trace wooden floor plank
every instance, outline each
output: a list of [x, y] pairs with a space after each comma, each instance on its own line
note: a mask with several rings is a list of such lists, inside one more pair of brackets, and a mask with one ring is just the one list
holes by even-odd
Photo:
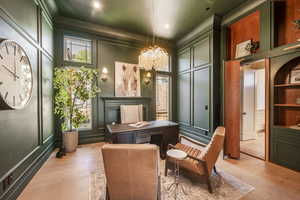
[[[90, 173], [98, 169], [100, 161], [99, 158], [101, 143], [98, 144], [84, 145], [79, 148], [76, 153], [69, 154], [62, 159], [55, 159], [55, 151], [48, 160], [31, 181], [17, 200], [88, 200], [89, 190], [89, 177]], [[241, 154], [241, 160], [225, 160], [219, 159], [217, 163], [217, 168], [229, 173], [247, 183], [255, 187], [255, 190], [247, 195], [241, 200], [300, 200], [300, 173], [272, 164]]]

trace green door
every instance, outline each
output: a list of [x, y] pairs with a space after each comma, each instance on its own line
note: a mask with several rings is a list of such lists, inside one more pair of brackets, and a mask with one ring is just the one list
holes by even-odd
[[209, 130], [209, 121], [210, 123], [209, 116], [209, 112], [210, 108], [209, 99], [210, 93], [209, 84], [210, 78], [209, 72], [209, 68], [203, 68], [194, 72], [194, 111], [193, 116], [194, 114], [194, 127], [203, 129], [208, 130]]

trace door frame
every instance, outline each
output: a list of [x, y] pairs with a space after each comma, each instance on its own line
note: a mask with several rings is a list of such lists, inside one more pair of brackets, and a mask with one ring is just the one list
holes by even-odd
[[[230, 65], [239, 66], [239, 71], [241, 72], [241, 60], [233, 60], [224, 62], [224, 92], [224, 122], [226, 129], [226, 133], [224, 149], [224, 155], [226, 155], [233, 158], [238, 159], [240, 158], [240, 142], [239, 140], [238, 145], [235, 138], [235, 142], [228, 141], [229, 134], [232, 137], [231, 129], [231, 124], [230, 120], [226, 119], [228, 116], [227, 110], [231, 108], [227, 103], [233, 98], [237, 102], [239, 102], [240, 106], [238, 106], [240, 110], [239, 111], [239, 117], [235, 116], [235, 119], [239, 119], [239, 123], [236, 123], [238, 132], [238, 138], [240, 139], [241, 125], [241, 96], [240, 92], [241, 78], [241, 73], [238, 75], [236, 70], [235, 76], [236, 81], [239, 77], [239, 92], [237, 92], [237, 96], [234, 95], [228, 96], [230, 84], [226, 83], [227, 80], [230, 81], [227, 76], [229, 75], [227, 68], [232, 66]], [[269, 158], [270, 138], [270, 86], [271, 88], [270, 79], [270, 58], [262, 58], [265, 62], [265, 155], [265, 159], [263, 159], [250, 155], [256, 158], [269, 162]], [[237, 137], [237, 131], [234, 131], [233, 136]], [[235, 151], [234, 154], [236, 156], [231, 156], [231, 151]], [[253, 62], [260, 61], [258, 60], [252, 61]], [[239, 152], [235, 149], [238, 148]], [[238, 101], [237, 97], [240, 99]], [[231, 145], [236, 145], [235, 147]]]

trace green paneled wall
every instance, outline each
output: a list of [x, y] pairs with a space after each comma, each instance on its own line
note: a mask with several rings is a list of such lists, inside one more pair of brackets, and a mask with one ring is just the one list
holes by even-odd
[[177, 94], [178, 94], [177, 98], [178, 104], [177, 105], [178, 113], [178, 120], [179, 122], [184, 124], [189, 125], [191, 120], [190, 119], [190, 96], [191, 96], [190, 92], [190, 88], [191, 84], [190, 83], [191, 75], [188, 71], [188, 73], [181, 74], [181, 75], [177, 77], [177, 82], [178, 80], [177, 86], [178, 84], [178, 89]]
[[[79, 136], [80, 138], [79, 143], [87, 143], [103, 141], [104, 139], [105, 128], [104, 111], [104, 102], [102, 97], [115, 97], [115, 61], [138, 64], [138, 57], [140, 52], [143, 47], [148, 44], [130, 39], [131, 40], [126, 40], [123, 38], [108, 38], [108, 35], [104, 35], [101, 30], [92, 32], [90, 30], [96, 30], [98, 25], [87, 24], [83, 24], [79, 27], [74, 27], [73, 23], [67, 24], [66, 20], [62, 21], [57, 21], [57, 40], [59, 48], [58, 54], [57, 56], [58, 66], [71, 66], [73, 65], [80, 66], [80, 64], [68, 63], [63, 61], [63, 54], [62, 50], [63, 44], [63, 36], [66, 35], [88, 38], [93, 40], [94, 48], [93, 54], [94, 60], [93, 64], [89, 67], [96, 67], [100, 73], [105, 66], [108, 70], [108, 79], [105, 81], [98, 80], [99, 87], [101, 88], [101, 93], [93, 101], [93, 106], [92, 113], [93, 117], [92, 130], [80, 131]], [[145, 75], [143, 70], [141, 70], [141, 96], [150, 98], [150, 108], [149, 110], [150, 120], [155, 119], [155, 72], [152, 72], [152, 81], [147, 86], [144, 82], [143, 79]], [[167, 47], [171, 56], [172, 56], [172, 48]], [[117, 112], [116, 110], [111, 112]]]
[[202, 27], [202, 23], [197, 30], [203, 30], [192, 36], [189, 34], [187, 38], [183, 38], [179, 43], [178, 49], [177, 76], [177, 87], [178, 91], [177, 98], [178, 121], [180, 125], [181, 133], [185, 134], [195, 139], [205, 143], [208, 143], [213, 132], [218, 123], [219, 116], [218, 112], [219, 108], [219, 70], [220, 68], [218, 58], [219, 60], [219, 51], [214, 49], [214, 44], [219, 41], [219, 30], [214, 27], [218, 22], [219, 18], [216, 16], [212, 16], [212, 19], [209, 19], [208, 27]]
[[[24, 0], [25, 1], [13, 0], [11, 1], [0, 1], [0, 38], [5, 39], [14, 40], [24, 48], [30, 60], [33, 71], [33, 93], [29, 104], [23, 110], [0, 110], [0, 200], [14, 199], [47, 157], [53, 148], [54, 140], [52, 109], [52, 81], [53, 59], [53, 49], [52, 24], [51, 19], [46, 23], [43, 22], [45, 18], [50, 19], [50, 16], [47, 16], [41, 6], [40, 1]], [[3, 180], [9, 176], [12, 176], [12, 183], [4, 191]]]
[[193, 86], [194, 94], [193, 102], [194, 104], [194, 110], [193, 115], [194, 127], [202, 129], [209, 130], [210, 128], [210, 117], [209, 108], [210, 102], [209, 104], [210, 98], [209, 96], [210, 92], [210, 75], [209, 68], [204, 68], [194, 71], [194, 88]]

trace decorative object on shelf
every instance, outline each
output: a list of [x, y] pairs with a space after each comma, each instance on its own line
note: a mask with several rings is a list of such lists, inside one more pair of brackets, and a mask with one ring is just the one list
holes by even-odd
[[[153, 69], [155, 70], [159, 70], [160, 68], [164, 68], [168, 65], [168, 61], [169, 57], [168, 56], [168, 52], [163, 48], [157, 45], [155, 41], [155, 26], [156, 25], [152, 24], [152, 28], [153, 34], [152, 44], [148, 47], [145, 48], [141, 50], [139, 57], [139, 66], [147, 71], [149, 71]], [[153, 13], [153, 19], [157, 18], [155, 16], [154, 0], [152, 1]]]
[[300, 19], [295, 20], [293, 21], [295, 25], [296, 28], [299, 29], [300, 29]]
[[30, 100], [32, 95], [33, 83], [33, 74], [32, 69], [29, 58], [26, 54], [25, 50], [17, 43], [15, 41], [7, 40], [3, 40], [0, 44], [0, 81], [0, 110], [15, 110], [22, 109], [28, 104]]
[[98, 76], [98, 72], [94, 69], [83, 67], [78, 68], [80, 69], [71, 68], [65, 67], [67, 68], [55, 68], [54, 77], [54, 88], [56, 89], [55, 102], [55, 110], [54, 112], [60, 119], [62, 121], [61, 126], [63, 132], [62, 135], [62, 141], [60, 149], [56, 156], [61, 158], [65, 152], [71, 152], [75, 151], [78, 144], [78, 132], [77, 130], [80, 126], [83, 123], [87, 120], [87, 116], [81, 110], [82, 106], [84, 106], [87, 102], [87, 101], [96, 96], [96, 94], [101, 91], [97, 86], [97, 82], [95, 81]]
[[137, 64], [132, 64], [120, 62], [115, 62], [115, 96], [120, 97], [136, 97], [141, 95], [140, 76], [140, 70]]
[[104, 83], [108, 78], [108, 71], [106, 67], [103, 67], [102, 72], [100, 78]]
[[296, 98], [296, 104], [300, 104], [300, 98]]
[[248, 41], [245, 41], [236, 45], [236, 53], [235, 58], [240, 58], [246, 56], [251, 55], [251, 52], [249, 48], [250, 48], [251, 44], [251, 40], [246, 40]]
[[151, 81], [152, 76], [151, 72], [146, 72], [146, 74], [144, 80], [145, 84], [148, 85]]
[[300, 83], [300, 66], [297, 66], [297, 67], [292, 70], [291, 69], [290, 76], [290, 83]]
[[[293, 20], [293, 24], [294, 23], [296, 28], [299, 29], [300, 29], [300, 19], [295, 19], [297, 20]], [[300, 13], [300, 9], [296, 9], [299, 11]]]
[[254, 42], [252, 40], [249, 40], [242, 42], [236, 45], [236, 53], [235, 58], [239, 58], [244, 57], [250, 55], [256, 51], [259, 47], [259, 43], [258, 41]]

